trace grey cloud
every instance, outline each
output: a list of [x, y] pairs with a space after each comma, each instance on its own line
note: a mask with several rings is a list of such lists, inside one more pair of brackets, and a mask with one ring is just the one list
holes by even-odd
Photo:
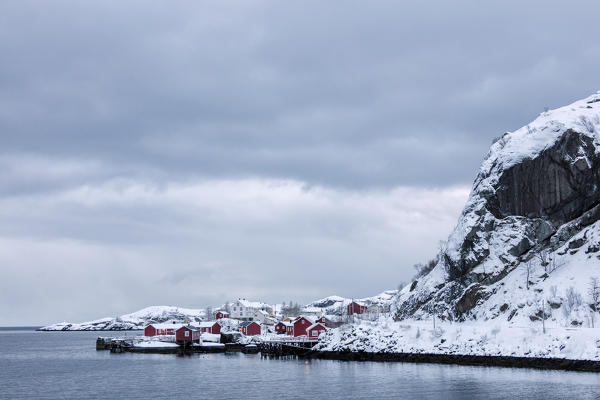
[[[111, 302], [101, 304], [90, 298], [63, 318], [94, 318], [97, 314], [126, 312], [155, 302], [193, 306], [241, 295], [273, 301], [306, 300], [330, 294], [361, 296], [389, 288], [389, 281], [408, 279], [412, 263], [429, 257], [454, 223], [469, 186], [493, 138], [528, 123], [546, 107], [557, 107], [596, 91], [600, 86], [597, 68], [600, 55], [598, 5], [589, 1], [555, 2], [390, 1], [329, 3], [323, 2], [147, 2], [5, 1], [0, 6], [0, 234], [1, 309], [6, 321], [26, 321], [8, 306], [37, 278], [35, 300], [22, 302], [34, 322], [35, 306], [54, 296], [37, 315], [47, 315], [94, 288]], [[122, 272], [135, 283], [131, 288], [106, 282], [95, 273], [103, 267]], [[281, 190], [255, 189], [264, 183], [284, 181], [304, 188], [284, 195], [292, 204], [280, 203]], [[72, 283], [47, 279], [45, 270], [74, 277]], [[281, 267], [307, 271], [291, 284]], [[373, 264], [377, 274], [362, 275], [361, 268]], [[308, 203], [306, 193], [330, 194]], [[330, 195], [343, 205], [340, 210], [325, 201]], [[202, 277], [209, 277], [210, 291], [200, 290]], [[362, 279], [346, 278], [347, 269], [358, 273]], [[458, 197], [449, 194], [457, 184], [462, 190]], [[440, 201], [449, 202], [448, 208], [436, 209]], [[418, 236], [401, 225], [419, 228]], [[306, 278], [321, 271], [320, 280]]]
[[[594, 67], [598, 62], [597, 25], [593, 19], [595, 6], [586, 3], [586, 13], [573, 4], [558, 6], [542, 2], [487, 4], [428, 2], [411, 5], [385, 1], [367, 6], [356, 2], [339, 5], [316, 3], [279, 4], [274, 2], [225, 4], [186, 2], [163, 5], [98, 3], [83, 7], [75, 2], [56, 2], [45, 7], [35, 3], [5, 2], [0, 47], [8, 62], [1, 65], [4, 152], [21, 151], [46, 154], [96, 156], [130, 169], [151, 164], [168, 174], [294, 177], [311, 182], [355, 187], [390, 186], [406, 183], [432, 185], [469, 182], [492, 138], [526, 123], [545, 107], [554, 107], [594, 91], [599, 84]], [[407, 139], [424, 142], [418, 149], [430, 168], [417, 170], [407, 176], [394, 172], [409, 168], [414, 159], [403, 153], [381, 155], [379, 149]], [[431, 158], [427, 150], [451, 139], [460, 153], [449, 151]], [[187, 150], [181, 153], [169, 151], [172, 139]], [[356, 154], [368, 162], [353, 164]], [[369, 168], [378, 159], [385, 168]], [[463, 167], [454, 166], [458, 157]]]

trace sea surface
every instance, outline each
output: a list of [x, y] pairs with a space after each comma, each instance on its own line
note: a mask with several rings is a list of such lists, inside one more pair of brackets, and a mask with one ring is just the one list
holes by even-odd
[[[111, 332], [36, 332], [29, 328], [0, 328], [0, 399], [117, 399], [178, 399], [182, 398], [233, 399], [366, 399], [600, 399], [600, 374], [592, 373], [503, 368], [401, 363], [349, 362], [322, 360], [283, 360], [263, 359], [258, 355], [245, 355], [240, 353], [185, 356], [123, 353], [119, 354], [95, 350], [95, 340], [98, 335], [109, 336], [116, 334]], [[141, 332], [130, 332], [130, 336]]]

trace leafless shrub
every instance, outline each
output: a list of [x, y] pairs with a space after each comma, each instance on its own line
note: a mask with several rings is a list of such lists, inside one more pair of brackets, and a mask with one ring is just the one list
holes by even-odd
[[546, 250], [542, 250], [537, 254], [537, 258], [538, 258], [542, 267], [544, 267], [544, 271], [548, 274], [549, 258], [548, 251]]
[[526, 285], [527, 290], [529, 290], [529, 288], [530, 276], [533, 270], [533, 266], [531, 260], [524, 263], [522, 263], [522, 267], [525, 273]]
[[433, 269], [437, 264], [437, 259], [433, 259], [425, 263], [418, 263], [413, 266], [415, 268], [416, 272], [416, 273], [413, 279], [417, 279], [427, 274], [433, 270]]
[[590, 297], [591, 300], [590, 307], [594, 312], [598, 310], [598, 304], [600, 300], [600, 280], [596, 277], [591, 277], [588, 286], [588, 293]]
[[572, 314], [573, 310], [582, 305], [582, 297], [573, 287], [569, 287], [566, 292], [565, 298], [565, 302], [563, 304], [563, 310], [567, 318]]
[[587, 117], [582, 115], [579, 118], [581, 125], [590, 133], [595, 133], [595, 127], [593, 123]]
[[549, 259], [549, 263], [547, 271], [549, 274], [553, 272], [564, 265], [565, 265], [565, 263], [564, 259], [559, 257], [556, 254], [555, 256]]

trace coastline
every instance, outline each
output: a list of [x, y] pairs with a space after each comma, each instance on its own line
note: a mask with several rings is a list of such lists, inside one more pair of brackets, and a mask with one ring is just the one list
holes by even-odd
[[315, 350], [305, 354], [302, 358], [347, 361], [402, 362], [445, 364], [472, 366], [505, 367], [512, 368], [526, 368], [588, 372], [600, 372], [600, 361], [559, 358], [527, 357], [472, 355], [417, 353], [382, 353], [354, 351], [323, 351]]

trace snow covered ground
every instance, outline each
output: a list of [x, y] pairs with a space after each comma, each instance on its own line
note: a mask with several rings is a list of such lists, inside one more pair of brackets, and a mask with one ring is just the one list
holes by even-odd
[[185, 320], [189, 320], [195, 322], [201, 322], [205, 317], [205, 310], [199, 309], [191, 309], [172, 306], [150, 306], [138, 311], [115, 318], [108, 317], [86, 322], [76, 323], [62, 322], [40, 328], [39, 330], [50, 331], [108, 330], [137, 330], [142, 329], [147, 325], [151, 323], [158, 323], [181, 322]]
[[397, 353], [413, 353], [533, 357], [561, 358], [599, 361], [600, 357], [600, 329], [578, 327], [574, 328], [551, 325], [546, 327], [546, 333], [543, 332], [542, 324], [525, 326], [519, 326], [504, 324], [493, 321], [487, 322], [448, 322], [436, 321], [436, 326], [434, 331], [433, 320], [407, 320], [396, 322], [391, 319], [382, 319], [376, 322], [364, 321], [329, 330], [321, 338], [315, 350], [332, 351], [341, 351]]
[[134, 347], [139, 348], [153, 348], [157, 349], [170, 348], [175, 348], [179, 347], [179, 345], [175, 343], [171, 342], [153, 341], [143, 341], [135, 343]]

